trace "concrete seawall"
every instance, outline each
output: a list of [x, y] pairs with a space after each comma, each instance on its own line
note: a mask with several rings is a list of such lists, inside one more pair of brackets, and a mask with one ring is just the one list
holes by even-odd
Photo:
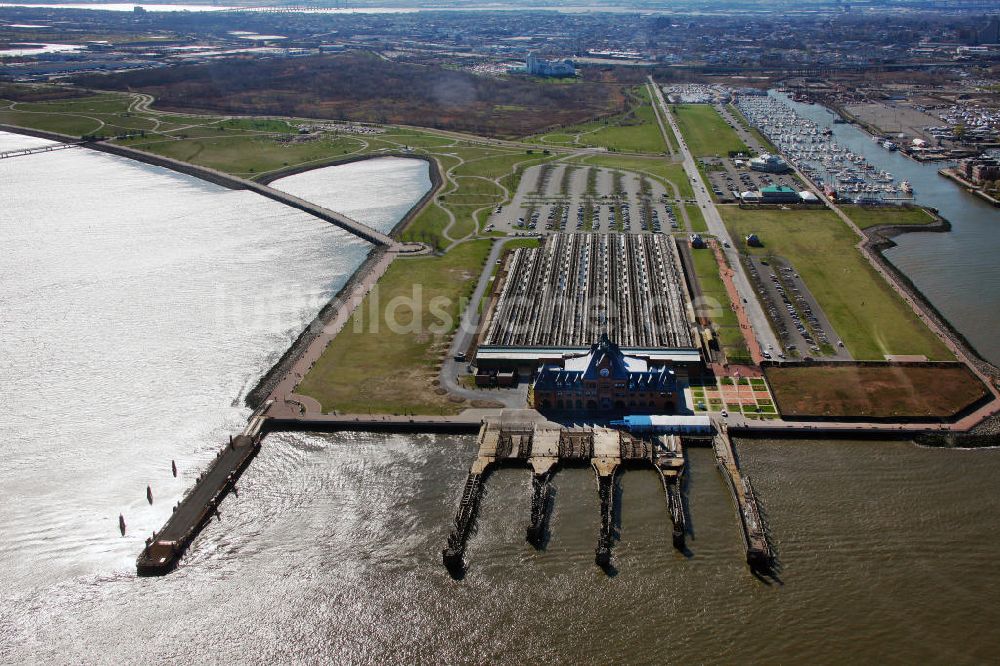
[[[346, 230], [375, 245], [390, 246], [396, 243], [390, 236], [369, 227], [348, 217], [265, 185], [208, 168], [157, 155], [136, 149], [101, 141], [81, 142], [82, 147], [131, 159], [195, 177], [232, 190], [248, 190], [310, 214]], [[0, 124], [0, 130], [62, 142], [80, 142], [77, 137], [56, 133]]]
[[259, 177], [255, 182], [265, 185], [269, 185], [279, 179], [327, 167], [338, 166], [385, 157], [393, 157], [407, 159], [418, 159], [428, 163], [431, 186], [427, 192], [415, 203], [390, 231], [389, 235], [396, 237], [437, 195], [445, 184], [440, 165], [436, 159], [428, 155], [400, 152], [389, 152], [385, 153], [359, 155], [343, 158], [335, 158], [313, 163], [296, 165]]
[[297, 418], [269, 417], [264, 420], [262, 427], [263, 433], [278, 432], [340, 432], [344, 431], [408, 433], [476, 434], [480, 429], [484, 420], [476, 417], [448, 416], [439, 417], [431, 416], [376, 416], [323, 414]]

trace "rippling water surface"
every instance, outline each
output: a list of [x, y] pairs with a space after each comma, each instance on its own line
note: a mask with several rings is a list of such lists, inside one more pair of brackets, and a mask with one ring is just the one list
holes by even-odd
[[431, 187], [428, 162], [414, 158], [383, 157], [316, 169], [272, 181], [271, 186], [325, 207], [330, 208], [383, 232], [389, 232]]
[[[129, 570], [145, 537], [163, 522], [175, 501], [225, 438], [242, 427], [247, 415], [241, 399], [364, 258], [370, 246], [324, 222], [251, 193], [230, 191], [164, 170], [79, 148], [0, 160], [0, 395], [0, 571], [0, 591], [54, 582], [69, 576]], [[42, 140], [0, 134], [0, 150], [45, 145]], [[117, 537], [119, 512], [126, 515], [128, 537]], [[182, 472], [175, 480], [169, 470], [174, 459]], [[146, 503], [146, 484], [152, 485], [154, 505]]]
[[565, 469], [556, 476], [556, 501], [547, 551], [537, 552], [523, 540], [529, 511], [530, 479], [528, 470], [501, 470], [488, 479], [478, 530], [468, 546], [469, 572], [461, 582], [452, 579], [440, 564], [440, 555], [475, 446], [472, 436], [269, 435], [258, 458], [222, 509], [222, 519], [206, 528], [177, 572], [163, 579], [138, 579], [125, 572], [81, 577], [50, 587], [41, 601], [17, 596], [0, 611], [9, 658], [146, 660], [164, 656], [176, 662], [292, 659], [344, 663], [498, 662], [789, 663], [891, 662], [982, 663], [1000, 650], [995, 596], [1000, 580], [994, 561], [999, 545], [995, 530], [1000, 504], [994, 487], [1000, 459], [995, 451], [927, 451], [902, 442], [746, 442], [740, 452], [766, 506], [782, 565], [782, 584], [765, 585], [747, 573], [735, 516], [710, 450], [692, 448], [688, 494], [694, 530], [689, 559], [672, 550], [662, 488], [653, 472], [629, 471], [620, 477], [621, 539], [614, 552], [619, 573], [609, 578], [593, 565], [599, 506], [593, 474], [589, 469]]

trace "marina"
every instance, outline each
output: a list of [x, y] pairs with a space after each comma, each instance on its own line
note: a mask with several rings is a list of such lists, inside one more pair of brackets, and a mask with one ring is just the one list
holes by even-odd
[[[774, 92], [766, 96], [737, 96], [735, 105], [774, 145], [785, 159], [829, 197], [841, 202], [872, 205], [905, 203], [913, 201], [913, 185], [907, 180], [898, 181], [892, 173], [877, 167], [863, 156], [837, 143], [834, 139], [832, 130], [802, 116]], [[895, 143], [890, 145], [885, 149], [895, 149]]]

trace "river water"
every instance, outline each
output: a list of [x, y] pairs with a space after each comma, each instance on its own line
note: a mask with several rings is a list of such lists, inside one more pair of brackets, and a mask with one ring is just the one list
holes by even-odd
[[[620, 540], [615, 549], [616, 576], [607, 576], [592, 564], [600, 517], [596, 483], [588, 468], [559, 472], [550, 541], [542, 553], [523, 540], [531, 500], [527, 470], [503, 470], [490, 477], [464, 580], [452, 580], [439, 561], [475, 448], [474, 437], [282, 434], [268, 436], [260, 454], [174, 574], [153, 580], [134, 577], [134, 559], [145, 537], [220, 445], [247, 417], [238, 400], [362, 257], [367, 246], [325, 224], [273, 202], [110, 156], [74, 149], [0, 161], [0, 334], [0, 504], [0, 663], [256, 662], [357, 663], [802, 662], [983, 663], [1000, 651], [997, 567], [1000, 451], [929, 450], [898, 442], [740, 442], [740, 455], [765, 505], [782, 567], [779, 584], [765, 584], [748, 574], [735, 514], [709, 449], [691, 449], [687, 491], [693, 531], [687, 559], [673, 550], [661, 484], [653, 472], [629, 471], [620, 478]], [[0, 150], [42, 143], [0, 135]], [[126, 538], [116, 532], [120, 510], [130, 522]], [[180, 478], [170, 477], [169, 459], [178, 459]], [[146, 505], [145, 484], [154, 487], [155, 504]]]
[[278, 179], [271, 183], [272, 187], [338, 212], [385, 233], [389, 232], [432, 186], [428, 161], [412, 158], [383, 157], [316, 169]]
[[477, 532], [466, 552], [471, 568], [461, 582], [449, 577], [439, 560], [475, 445], [471, 436], [269, 435], [258, 458], [241, 480], [239, 496], [224, 501], [221, 521], [205, 529], [179, 570], [163, 579], [138, 579], [125, 570], [69, 579], [33, 595], [15, 592], [0, 609], [0, 656], [4, 661], [227, 662], [374, 663], [714, 663], [980, 663], [991, 661], [1000, 647], [997, 568], [999, 495], [994, 491], [1000, 456], [988, 451], [923, 450], [906, 443], [751, 442], [739, 450], [765, 504], [782, 564], [781, 584], [765, 585], [747, 573], [735, 514], [709, 449], [691, 449], [688, 495], [693, 531], [690, 559], [673, 551], [661, 484], [652, 472], [628, 471], [621, 478], [621, 538], [614, 551], [618, 574], [610, 578], [592, 564], [600, 510], [592, 471], [567, 469], [556, 475], [556, 499], [547, 551], [537, 552], [523, 540], [530, 504], [530, 474], [525, 470], [501, 470], [488, 480]]
[[[186, 176], [80, 148], [0, 160], [0, 459], [0, 590], [52, 583], [70, 576], [129, 569], [146, 535], [163, 522], [178, 497], [229, 434], [242, 428], [248, 415], [241, 399], [365, 258], [370, 245], [316, 218], [250, 193], [230, 191]], [[48, 144], [41, 140], [0, 133], [0, 151]], [[112, 538], [122, 512], [129, 526], [127, 538]], [[183, 473], [175, 480], [170, 473], [173, 458]], [[151, 484], [156, 503], [147, 505], [146, 484]]]
[[823, 106], [792, 102], [784, 95], [779, 95], [801, 115], [823, 126], [832, 128], [835, 141], [856, 154], [860, 154], [879, 169], [891, 172], [899, 183], [905, 179], [912, 183], [916, 203], [937, 208], [952, 225], [951, 233], [909, 233], [894, 239], [898, 246], [887, 251], [884, 255], [905, 273], [933, 304], [970, 342], [985, 358], [1000, 365], [1000, 336], [996, 335], [1000, 305], [1000, 263], [996, 260], [1000, 251], [1000, 210], [963, 190], [936, 172], [945, 165], [932, 163], [919, 163], [896, 152], [889, 152], [873, 141], [868, 134], [854, 125], [832, 123], [834, 116]]

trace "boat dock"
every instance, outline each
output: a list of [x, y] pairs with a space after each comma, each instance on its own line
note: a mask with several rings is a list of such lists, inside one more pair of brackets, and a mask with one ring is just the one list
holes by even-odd
[[217, 513], [219, 504], [234, 487], [238, 479], [260, 449], [264, 419], [263, 413], [271, 403], [267, 403], [253, 414], [243, 432], [232, 438], [225, 448], [221, 450], [206, 472], [202, 473], [194, 486], [174, 508], [172, 515], [161, 529], [146, 540], [146, 545], [137, 560], [137, 573], [141, 576], [152, 576], [165, 575], [175, 568], [186, 550], [205, 524]]
[[525, 539], [537, 548], [543, 547], [551, 506], [551, 480], [560, 465], [589, 465], [595, 473], [601, 506], [601, 524], [595, 552], [595, 563], [604, 568], [610, 567], [614, 542], [615, 494], [613, 490], [615, 475], [621, 467], [653, 467], [660, 473], [673, 526], [674, 547], [683, 548], [686, 522], [679, 482], [686, 464], [680, 439], [675, 436], [658, 437], [651, 440], [642, 439], [621, 431], [603, 427], [566, 427], [548, 421], [528, 421], [508, 423], [488, 419], [479, 430], [479, 449], [464, 486], [453, 528], [442, 554], [443, 564], [454, 573], [464, 572], [467, 541], [473, 530], [486, 478], [494, 468], [513, 465], [530, 467], [533, 471], [531, 512]]
[[765, 524], [762, 518], [758, 502], [749, 478], [741, 473], [726, 425], [722, 424], [713, 440], [713, 444], [717, 465], [728, 485], [739, 517], [746, 553], [746, 561], [754, 572], [767, 573], [773, 569], [774, 555], [767, 537]]

